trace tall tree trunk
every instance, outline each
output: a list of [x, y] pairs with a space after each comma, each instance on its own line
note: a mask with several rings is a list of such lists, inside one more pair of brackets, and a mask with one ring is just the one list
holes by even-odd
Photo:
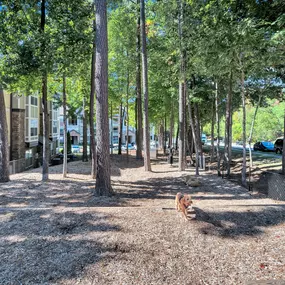
[[113, 194], [113, 190], [111, 186], [110, 169], [109, 137], [108, 107], [108, 50], [107, 27], [107, 9], [106, 0], [95, 0], [96, 14], [96, 59], [95, 78], [96, 100], [96, 121], [97, 129], [96, 127], [97, 149], [97, 164], [96, 183], [95, 194], [98, 196], [109, 196]]
[[3, 90], [0, 85], [0, 159], [0, 183], [3, 182], [7, 182], [10, 180], [9, 177], [9, 156], [8, 135], [8, 130], [6, 114], [6, 110]]
[[161, 121], [159, 127], [159, 138], [158, 136], [159, 149], [162, 150], [163, 148], [163, 138], [164, 130], [163, 121]]
[[113, 147], [114, 149], [113, 140], [113, 105], [111, 101], [111, 112], [110, 116], [111, 128], [111, 143], [110, 141], [111, 149], [111, 153], [113, 156]]
[[[92, 179], [95, 179], [96, 177], [97, 160], [96, 147], [95, 134], [94, 127], [94, 111], [95, 91], [95, 73], [96, 55], [96, 51], [95, 40], [94, 38], [93, 45], [92, 55], [91, 66], [91, 80], [90, 101], [90, 123], [89, 121], [90, 127], [90, 142], [91, 162], [91, 175]], [[93, 23], [93, 27], [95, 33], [96, 24], [94, 19]]]
[[84, 95], [83, 100], [83, 153], [82, 160], [83, 162], [87, 162], [88, 161], [87, 146], [87, 114], [85, 106], [85, 101], [86, 99]]
[[129, 70], [127, 73], [127, 82], [126, 99], [126, 135], [127, 139], [126, 143], [127, 159], [129, 159], [129, 146], [128, 148], [129, 142], [129, 106], [128, 102], [129, 98]]
[[[198, 147], [199, 141], [198, 143], [197, 133], [195, 130], [194, 115], [192, 109], [192, 105], [190, 96], [187, 96], [188, 102], [188, 106], [189, 120], [191, 128], [193, 140], [194, 141], [195, 157], [196, 155], [195, 162], [195, 167], [196, 175], [199, 175], [199, 152]], [[188, 92], [188, 89], [187, 90]]]
[[[243, 146], [243, 155], [242, 174], [242, 184], [245, 188], [247, 186], [246, 175], [246, 167], [247, 169], [246, 160], [246, 101], [245, 97], [244, 78], [244, 73], [243, 68], [242, 68], [241, 73], [241, 86], [242, 104], [243, 117], [242, 124], [242, 128]], [[241, 63], [241, 68], [242, 66], [242, 64]], [[241, 57], [240, 60], [241, 62]]]
[[196, 141], [198, 152], [198, 156], [201, 163], [200, 167], [203, 168], [204, 168], [203, 150], [202, 148], [201, 131], [200, 123], [199, 108], [198, 103], [194, 103], [194, 115], [195, 125], [196, 137]]
[[178, 120], [178, 125], [176, 134], [175, 145], [175, 149], [177, 152], [178, 148], [179, 134], [180, 130], [179, 132], [179, 122]]
[[251, 124], [251, 127], [249, 136], [248, 140], [249, 146], [249, 153], [250, 161], [250, 165], [251, 169], [253, 167], [252, 156], [251, 144], [252, 138], [254, 127], [255, 122], [257, 114], [258, 109], [260, 105], [262, 97], [262, 92], [260, 92], [259, 95], [258, 103], [257, 103], [254, 114]]
[[167, 121], [166, 112], [165, 115], [164, 122], [164, 126], [163, 141], [163, 152], [165, 156], [166, 154], [166, 146], [167, 148], [166, 143], [167, 145], [166, 139], [167, 125]]
[[217, 157], [217, 170], [218, 176], [221, 176], [220, 165], [220, 125], [219, 108], [219, 104], [218, 87], [218, 83], [216, 79], [215, 84], [215, 97], [216, 115], [217, 133], [217, 143], [216, 147]]
[[122, 145], [123, 129], [123, 117], [122, 104], [122, 100], [121, 98], [119, 113], [119, 121], [118, 138], [118, 155], [121, 155], [122, 153]]
[[285, 107], [284, 109], [284, 125], [283, 140], [283, 144], [282, 159], [282, 174], [285, 175]]
[[227, 170], [227, 174], [228, 178], [230, 176], [231, 164], [231, 147], [232, 149], [231, 140], [231, 133], [232, 125], [231, 121], [232, 115], [232, 80], [233, 74], [231, 70], [229, 78], [229, 90], [227, 94], [226, 114], [225, 134], [225, 138], [224, 157], [226, 162]]
[[141, 23], [141, 28], [142, 50], [142, 79], [143, 83], [144, 103], [144, 161], [145, 171], [151, 171], [150, 156], [150, 136], [149, 131], [148, 110], [148, 70], [147, 59], [146, 38], [146, 32], [145, 11], [145, 2], [146, 1], [142, 0], [140, 1]]
[[64, 143], [63, 152], [64, 150], [63, 157], [63, 176], [64, 178], [67, 177], [67, 111], [66, 86], [66, 78], [64, 73], [63, 78], [63, 123], [64, 139]]
[[[43, 128], [43, 157], [42, 162], [43, 160], [42, 171], [42, 181], [44, 181], [48, 180], [49, 176], [49, 161], [50, 157], [49, 136], [49, 118], [48, 113], [47, 90], [47, 72], [45, 63], [44, 62], [42, 77], [42, 96]], [[41, 47], [41, 53], [42, 59], [44, 58], [46, 53], [45, 36], [46, 8], [46, 2], [47, 1], [43, 0], [41, 2], [41, 33], [43, 37], [43, 41]]]
[[136, 158], [138, 159], [142, 159], [143, 139], [143, 132], [142, 123], [143, 119], [142, 112], [142, 102], [141, 81], [141, 54], [140, 27], [140, 8], [139, 3], [140, 5], [140, 0], [137, 0], [138, 13], [137, 24], [137, 40], [136, 44], [137, 60], [136, 65], [137, 63], [136, 70], [136, 123], [137, 126], [136, 131], [136, 147], [137, 145], [136, 154]]
[[215, 122], [215, 100], [213, 100], [212, 111], [211, 129], [211, 154], [210, 161], [212, 164], [214, 157], [215, 151], [214, 142], [214, 138]]
[[178, 3], [179, 14], [178, 17], [178, 29], [180, 45], [180, 69], [179, 92], [179, 171], [184, 171], [186, 167], [185, 144], [185, 90], [186, 86], [185, 85], [185, 54], [183, 46], [183, 21], [184, 5], [183, 0], [179, 0]]
[[171, 100], [171, 110], [170, 123], [169, 138], [169, 147], [172, 148], [173, 146], [173, 139], [174, 123], [174, 116], [173, 103]]

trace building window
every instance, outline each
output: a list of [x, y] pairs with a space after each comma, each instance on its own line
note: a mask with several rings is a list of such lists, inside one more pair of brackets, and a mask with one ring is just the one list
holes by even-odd
[[55, 103], [51, 102], [50, 103], [50, 108], [49, 112], [50, 116], [50, 137], [56, 137], [58, 136], [59, 128], [59, 114], [58, 109]]
[[33, 126], [30, 130], [30, 136], [36, 136], [38, 135], [37, 131], [38, 133], [38, 129], [37, 128], [33, 128]]
[[26, 100], [26, 115], [25, 113], [26, 118], [26, 122], [25, 126], [26, 130], [26, 141], [28, 142], [37, 141], [38, 139], [38, 118], [39, 116], [38, 111], [39, 113], [38, 106], [38, 98], [34, 95], [32, 96], [28, 96]]
[[70, 120], [70, 124], [73, 125], [77, 125], [77, 118], [76, 117], [72, 117]]
[[33, 96], [31, 96], [31, 105], [38, 107], [38, 98]]

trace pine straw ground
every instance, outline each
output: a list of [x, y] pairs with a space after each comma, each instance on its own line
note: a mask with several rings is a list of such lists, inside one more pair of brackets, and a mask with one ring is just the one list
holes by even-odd
[[[250, 196], [247, 191], [238, 185], [212, 174], [208, 171], [201, 175], [201, 186], [192, 189], [185, 185], [176, 165], [172, 167], [162, 160], [152, 163], [152, 173], [145, 173], [141, 163], [132, 158], [127, 163], [126, 158], [112, 157], [112, 182], [116, 195], [110, 198], [95, 198], [92, 194], [94, 183], [89, 177], [90, 163], [74, 162], [68, 164], [69, 172], [67, 179], [62, 179], [60, 172], [63, 166], [50, 167], [50, 182], [42, 183], [39, 169], [11, 176], [11, 182], [0, 185], [0, 220], [1, 224], [0, 239], [0, 284], [146, 284], [262, 284], [255, 280], [279, 280], [268, 284], [285, 284], [285, 203], [258, 196]], [[175, 194], [179, 191], [192, 194], [197, 215], [196, 220], [186, 222], [174, 209]], [[184, 173], [193, 174], [193, 169], [189, 169]]]

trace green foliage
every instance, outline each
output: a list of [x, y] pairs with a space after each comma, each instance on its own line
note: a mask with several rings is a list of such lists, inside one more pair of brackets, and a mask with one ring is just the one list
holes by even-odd
[[[275, 99], [268, 99], [264, 105], [264, 107], [260, 107], [256, 117], [254, 130], [253, 135], [253, 142], [262, 140], [275, 141], [277, 137], [280, 137], [284, 131], [283, 114], [284, 116], [285, 103]], [[239, 111], [235, 112], [233, 116], [233, 141], [240, 141], [242, 137], [242, 114], [240, 109]], [[251, 124], [255, 109], [254, 107], [248, 106], [247, 109], [247, 130], [249, 130]]]

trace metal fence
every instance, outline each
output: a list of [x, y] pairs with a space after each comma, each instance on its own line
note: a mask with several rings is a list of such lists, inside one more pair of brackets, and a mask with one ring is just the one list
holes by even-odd
[[268, 197], [269, 197], [275, 200], [280, 200], [285, 201], [285, 176], [277, 173], [270, 173], [270, 175], [268, 181]]

